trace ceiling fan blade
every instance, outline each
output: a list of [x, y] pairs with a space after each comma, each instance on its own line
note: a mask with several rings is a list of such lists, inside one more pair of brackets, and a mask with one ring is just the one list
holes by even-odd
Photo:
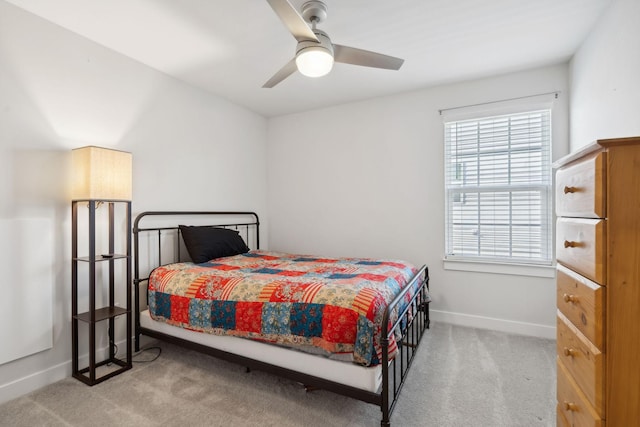
[[261, 87], [266, 88], [271, 88], [278, 84], [296, 71], [297, 71], [297, 66], [294, 57], [284, 66]]
[[307, 24], [304, 19], [290, 3], [288, 0], [267, 0], [270, 5], [297, 41], [315, 41], [319, 43], [318, 39], [311, 29]]
[[398, 58], [373, 52], [355, 48], [335, 44], [333, 45], [334, 53], [334, 61], [342, 63], [378, 68], [394, 70], [399, 70], [405, 60]]

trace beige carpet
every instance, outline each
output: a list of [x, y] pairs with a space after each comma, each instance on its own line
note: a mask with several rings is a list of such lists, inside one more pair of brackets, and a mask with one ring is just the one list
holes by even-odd
[[[256, 371], [246, 373], [243, 367], [163, 343], [161, 356], [152, 363], [135, 363], [133, 369], [93, 387], [89, 387], [71, 377], [0, 406], [0, 426], [340, 426], [379, 426], [381, 413], [379, 407], [323, 391], [306, 392], [299, 384]], [[470, 426], [504, 427], [555, 426], [555, 341], [526, 337], [433, 322], [425, 337], [392, 417], [393, 427], [416, 426]], [[150, 358], [153, 354], [149, 352], [135, 357], [140, 360]]]

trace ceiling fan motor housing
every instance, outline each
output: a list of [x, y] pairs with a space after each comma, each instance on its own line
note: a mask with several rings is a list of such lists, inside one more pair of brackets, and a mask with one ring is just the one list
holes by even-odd
[[326, 33], [321, 30], [315, 29], [314, 32], [320, 42], [320, 43], [313, 41], [302, 41], [298, 43], [296, 50], [296, 56], [303, 52], [305, 50], [311, 48], [322, 48], [326, 50], [333, 56], [333, 46], [330, 39]]

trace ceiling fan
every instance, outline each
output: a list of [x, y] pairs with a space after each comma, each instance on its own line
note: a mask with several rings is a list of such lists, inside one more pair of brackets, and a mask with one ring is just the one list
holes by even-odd
[[393, 70], [399, 70], [405, 60], [373, 52], [331, 43], [329, 36], [323, 31], [315, 27], [327, 18], [327, 7], [322, 1], [316, 0], [309, 1], [303, 4], [301, 9], [302, 15], [286, 0], [267, 0], [270, 5], [297, 41], [296, 55], [270, 79], [264, 84], [262, 88], [272, 88], [297, 70], [308, 77], [319, 77], [327, 74], [332, 68], [334, 61], [342, 63]]

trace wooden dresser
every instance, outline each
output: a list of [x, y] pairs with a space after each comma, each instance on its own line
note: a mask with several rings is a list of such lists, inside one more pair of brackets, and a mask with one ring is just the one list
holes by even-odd
[[601, 140], [556, 162], [556, 212], [558, 217], [556, 230], [557, 282], [557, 426], [593, 426], [624, 427], [640, 425], [640, 137], [630, 138]]

